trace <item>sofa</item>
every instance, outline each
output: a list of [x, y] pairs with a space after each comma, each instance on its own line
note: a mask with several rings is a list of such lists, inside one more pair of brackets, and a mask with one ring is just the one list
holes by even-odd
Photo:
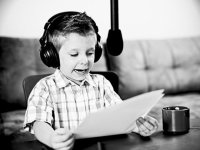
[[[143, 93], [159, 89], [164, 89], [165, 96], [153, 107], [148, 114], [158, 119], [161, 124], [162, 120], [161, 111], [163, 107], [176, 105], [190, 107], [190, 118], [196, 118], [200, 119], [200, 40], [200, 36], [196, 36], [194, 37], [188, 37], [165, 39], [160, 39], [124, 40], [124, 45], [123, 52], [118, 56], [111, 56], [108, 52], [105, 42], [102, 42], [103, 52], [101, 59], [94, 65], [93, 71], [114, 71], [119, 77], [119, 94], [122, 99], [125, 100], [130, 97], [136, 96]], [[7, 140], [16, 142], [33, 139], [34, 136], [24, 131], [22, 127], [26, 105], [22, 86], [22, 82], [24, 78], [30, 75], [48, 73], [52, 73], [55, 69], [46, 67], [41, 61], [39, 55], [39, 44], [38, 39], [33, 38], [0, 37], [0, 71], [0, 109], [1, 113], [0, 118], [0, 134], [1, 140]]]

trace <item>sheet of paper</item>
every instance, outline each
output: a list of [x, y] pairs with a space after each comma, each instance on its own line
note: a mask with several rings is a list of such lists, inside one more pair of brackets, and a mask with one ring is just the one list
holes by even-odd
[[163, 96], [163, 90], [157, 90], [155, 91], [154, 91], [142, 94], [128, 99], [119, 104], [103, 109], [93, 113], [89, 114], [85, 119], [78, 127], [74, 132], [76, 139], [84, 138], [88, 138], [95, 137], [112, 135], [128, 133], [132, 131], [135, 127], [135, 122], [138, 117], [146, 115], [152, 108]]

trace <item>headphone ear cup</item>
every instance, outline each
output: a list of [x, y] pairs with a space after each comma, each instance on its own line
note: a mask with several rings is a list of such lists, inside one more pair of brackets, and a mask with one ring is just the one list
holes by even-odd
[[47, 42], [44, 46], [41, 47], [40, 54], [41, 59], [45, 65], [49, 66], [47, 67], [59, 68], [60, 66], [59, 56], [55, 48], [51, 42]]
[[94, 62], [96, 63], [100, 58], [102, 54], [102, 48], [100, 44], [99, 45], [99, 41], [96, 45], [95, 50], [95, 57]]

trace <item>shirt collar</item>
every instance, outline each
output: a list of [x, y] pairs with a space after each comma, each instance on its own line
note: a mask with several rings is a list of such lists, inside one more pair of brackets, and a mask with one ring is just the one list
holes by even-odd
[[90, 72], [86, 77], [84, 81], [82, 83], [83, 85], [85, 81], [86, 84], [86, 82], [91, 85], [93, 86], [97, 86], [92, 78]]
[[[72, 81], [64, 76], [64, 75], [60, 70], [56, 69], [55, 74], [55, 80], [58, 87], [61, 88], [68, 86], [69, 84], [74, 85], [78, 85]], [[80, 85], [81, 86], [85, 84], [90, 84], [88, 85], [96, 86], [95, 82], [94, 81], [91, 76], [91, 74], [88, 74], [85, 79], [84, 79]]]

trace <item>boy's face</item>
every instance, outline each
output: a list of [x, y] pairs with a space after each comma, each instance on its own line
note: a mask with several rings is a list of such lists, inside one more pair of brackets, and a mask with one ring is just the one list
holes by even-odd
[[89, 72], [93, 66], [94, 62], [95, 50], [95, 46], [97, 42], [97, 38], [95, 33], [94, 32], [90, 32], [87, 36], [84, 36], [77, 33], [71, 33], [63, 40], [62, 45], [59, 52], [60, 64], [60, 69], [63, 74], [69, 78], [70, 78], [73, 80], [80, 81], [84, 80], [86, 76]]

